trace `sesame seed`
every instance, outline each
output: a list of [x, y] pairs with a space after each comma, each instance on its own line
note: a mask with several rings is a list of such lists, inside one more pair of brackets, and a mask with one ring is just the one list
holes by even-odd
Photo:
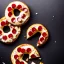
[[55, 17], [54, 15], [53, 18]]
[[57, 42], [56, 40], [55, 43]]
[[35, 14], [38, 15], [38, 13]]
[[39, 58], [40, 61], [42, 58]]

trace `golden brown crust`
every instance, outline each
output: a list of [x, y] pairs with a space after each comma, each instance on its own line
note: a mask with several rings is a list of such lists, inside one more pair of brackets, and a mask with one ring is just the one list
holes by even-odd
[[[45, 44], [49, 37], [49, 34], [47, 28], [45, 28], [45, 26], [41, 24], [36, 23], [36, 24], [31, 25], [27, 30], [26, 35], [27, 35], [27, 39], [28, 39], [37, 33], [37, 32], [41, 33], [43, 33], [37, 30], [32, 36], [28, 36], [27, 34], [31, 28], [37, 26], [35, 27], [39, 26], [42, 26], [45, 31], [46, 29], [47, 37], [46, 36], [45, 41], [42, 43]], [[36, 46], [42, 46], [40, 45], [36, 44], [38, 45]]]
[[2, 20], [6, 19], [5, 18], [5, 16], [0, 19]]
[[[4, 44], [10, 44], [14, 42], [14, 40], [15, 42], [18, 37], [19, 37], [20, 33], [18, 33], [15, 40], [14, 38], [12, 42], [7, 42]], [[0, 22], [3, 22], [1, 21], [5, 19], [7, 18], [5, 16], [0, 19], [1, 20]], [[21, 30], [20, 31], [21, 33]], [[3, 41], [3, 43], [4, 43], [4, 42]]]
[[[17, 23], [13, 25], [21, 26], [28, 22], [28, 21], [30, 17], [30, 9], [29, 8], [24, 2], [18, 1], [19, 2], [23, 3], [27, 8], [29, 10], [28, 14], [29, 16], [24, 23], [18, 25]], [[22, 20], [19, 22], [24, 22]], [[10, 4], [14, 2], [16, 1], [11, 2]], [[8, 22], [12, 24], [14, 23]], [[9, 4], [8, 5], [9, 7]], [[6, 10], [6, 9], [5, 8], [5, 10]]]
[[[37, 51], [33, 45], [29, 44], [22, 44], [18, 46], [12, 51], [11, 56], [11, 60], [13, 64], [14, 61], [12, 59], [12, 55], [15, 49], [17, 49], [19, 47], [27, 46], [31, 46]], [[37, 52], [39, 55], [39, 56], [41, 55]]]
[[37, 24], [32, 24], [27, 30], [27, 32], [29, 28], [30, 29], [33, 25], [37, 25], [35, 26], [39, 25], [43, 26], [45, 30], [47, 30], [48, 33], [48, 30], [46, 29], [44, 25], [36, 23]]

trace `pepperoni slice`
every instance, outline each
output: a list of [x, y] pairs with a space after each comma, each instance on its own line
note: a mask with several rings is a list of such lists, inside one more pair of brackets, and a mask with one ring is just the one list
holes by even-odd
[[12, 8], [16, 8], [16, 4], [12, 4]]
[[1, 23], [1, 26], [5, 26], [6, 24], [3, 20]]
[[16, 29], [13, 29], [12, 32], [14, 34], [16, 34]]
[[42, 30], [42, 26], [39, 26], [38, 29], [40, 32]]
[[24, 11], [26, 8], [21, 9]]
[[19, 52], [21, 52], [21, 48], [20, 47], [16, 50]]
[[12, 16], [12, 12], [9, 12], [8, 15], [10, 18]]
[[34, 26], [32, 29], [32, 32], [35, 32], [36, 30], [36, 28]]
[[30, 48], [27, 48], [27, 51], [28, 53], [32, 51], [31, 50]]
[[18, 55], [14, 55], [14, 57], [16, 60], [19, 56]]
[[17, 8], [20, 9], [23, 7], [20, 5], [18, 5]]
[[7, 35], [3, 36], [3, 40], [7, 40], [7, 36], [5, 36]]
[[22, 62], [21, 60], [20, 64], [24, 64], [23, 60]]
[[22, 16], [23, 20], [26, 16], [24, 13]]
[[24, 53], [25, 53], [25, 49], [21, 48], [21, 52]]
[[25, 49], [19, 47], [17, 50], [19, 52], [25, 53]]
[[2, 31], [0, 29], [0, 35], [2, 35]]
[[11, 7], [8, 7], [8, 10], [9, 12], [13, 10], [12, 9]]
[[21, 9], [27, 13], [28, 12], [27, 8], [25, 8]]
[[47, 35], [47, 33], [45, 32], [41, 35], [44, 37], [48, 36]]
[[6, 19], [6, 24], [8, 24], [8, 21]]
[[32, 53], [31, 58], [35, 58], [37, 57], [33, 54]]
[[14, 22], [15, 22], [15, 18], [12, 18], [11, 21]]
[[16, 60], [16, 64], [20, 64], [20, 61], [18, 60]]
[[44, 37], [41, 37], [40, 40], [41, 42], [44, 41]]
[[13, 35], [11, 34], [8, 35], [9, 38], [13, 38]]
[[30, 35], [28, 36], [32, 36], [33, 34], [31, 30], [28, 34]]

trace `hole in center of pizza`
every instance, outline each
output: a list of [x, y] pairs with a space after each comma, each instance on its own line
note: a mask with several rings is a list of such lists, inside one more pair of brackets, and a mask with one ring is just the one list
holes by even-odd
[[8, 33], [10, 30], [9, 26], [4, 26], [3, 31], [6, 33]]
[[20, 12], [18, 9], [14, 9], [14, 15], [17, 16], [21, 13]]

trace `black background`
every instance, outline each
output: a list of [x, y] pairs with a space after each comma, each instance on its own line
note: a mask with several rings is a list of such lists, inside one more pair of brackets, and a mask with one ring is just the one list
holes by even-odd
[[[0, 44], [0, 64], [2, 64], [2, 62], [5, 62], [7, 64], [12, 64], [10, 58], [11, 53], [14, 48], [19, 45], [23, 43], [29, 43], [35, 46], [38, 50], [39, 51], [42, 58], [42, 60], [44, 63], [45, 64], [64, 64], [64, 0], [19, 0], [25, 3], [29, 6], [31, 14], [30, 20], [22, 27], [22, 29], [21, 33], [19, 37], [14, 43], [14, 44], [7, 45], [2, 43], [1, 41]], [[49, 33], [50, 37], [49, 35], [49, 39], [48, 41], [45, 45], [40, 47], [41, 48], [37, 48], [36, 45], [38, 39], [40, 35], [38, 35], [38, 34], [31, 38], [32, 39], [27, 40], [23, 37], [26, 35], [26, 31], [29, 26], [35, 23], [40, 23], [44, 25], [48, 29]], [[3, 17], [5, 13], [5, 9], [8, 4], [14, 0], [0, 0], [0, 18], [1, 18]], [[38, 13], [38, 15], [35, 14]], [[56, 44], [55, 42], [56, 40]]]

